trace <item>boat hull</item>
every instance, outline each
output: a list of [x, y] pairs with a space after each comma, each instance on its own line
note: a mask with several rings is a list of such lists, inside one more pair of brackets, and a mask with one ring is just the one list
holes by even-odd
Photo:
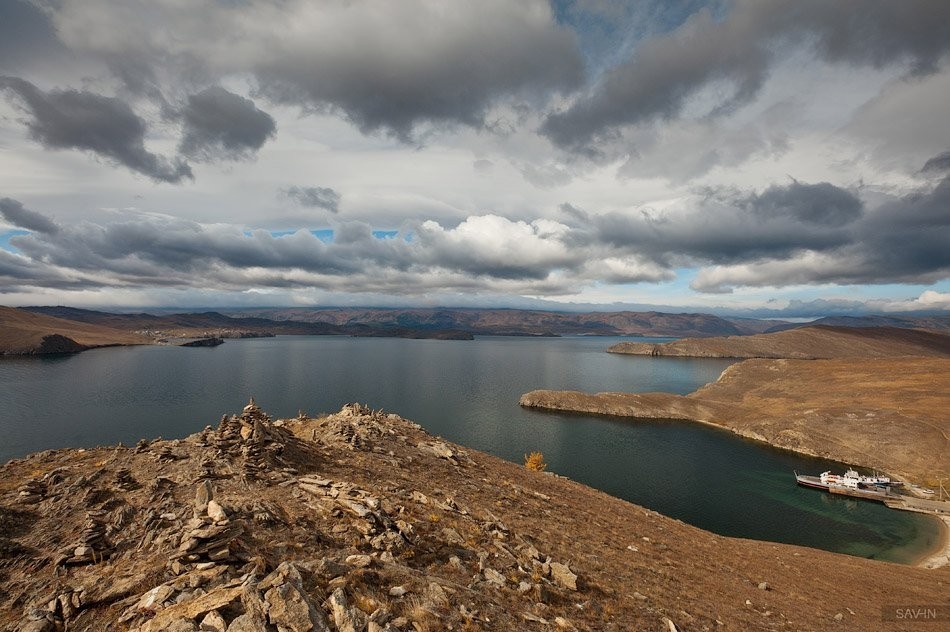
[[824, 490], [829, 490], [829, 485], [822, 483], [818, 477], [807, 476], [803, 475], [796, 475], [797, 484], [807, 487]]
[[885, 490], [880, 491], [876, 490], [861, 489], [826, 483], [822, 481], [819, 477], [804, 475], [795, 474], [798, 485], [821, 490], [834, 494], [882, 502], [893, 499], [897, 496]]

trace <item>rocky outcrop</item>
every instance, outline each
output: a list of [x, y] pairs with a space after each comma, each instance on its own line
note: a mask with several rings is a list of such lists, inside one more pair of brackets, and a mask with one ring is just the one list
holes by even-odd
[[77, 353], [88, 349], [87, 346], [79, 344], [75, 340], [59, 334], [44, 335], [39, 346], [31, 353], [35, 355], [50, 354], [60, 354]]
[[[13, 499], [19, 504], [40, 507], [44, 513], [72, 516], [81, 508], [86, 518], [80, 525], [55, 524], [67, 541], [51, 569], [83, 569], [76, 586], [48, 598], [32, 599], [26, 595], [44, 595], [53, 587], [37, 576], [23, 575], [16, 579], [29, 603], [16, 624], [21, 629], [98, 629], [102, 607], [119, 611], [116, 621], [124, 628], [146, 632], [162, 630], [410, 630], [418, 622], [480, 621], [477, 607], [466, 615], [448, 608], [461, 588], [468, 600], [488, 586], [518, 595], [529, 591], [550, 600], [558, 591], [578, 591], [576, 575], [488, 512], [474, 513], [457, 500], [407, 488], [400, 492], [386, 485], [373, 493], [363, 483], [306, 471], [344, 454], [368, 454], [392, 467], [436, 461], [457, 472], [475, 465], [465, 451], [425, 435], [416, 424], [355, 404], [322, 419], [273, 420], [252, 400], [239, 415], [224, 417], [216, 429], [210, 427], [186, 440], [141, 442], [133, 449], [118, 449], [87, 472], [73, 462], [20, 484]], [[437, 579], [414, 563], [442, 550], [458, 577]], [[86, 585], [98, 573], [112, 577], [112, 590]], [[440, 525], [442, 515], [453, 515], [450, 528]], [[381, 448], [397, 443], [403, 454]], [[132, 577], [121, 572], [131, 567], [138, 569]], [[380, 596], [379, 586], [391, 586]]]
[[213, 347], [218, 346], [224, 343], [224, 341], [221, 337], [214, 336], [210, 337], [202, 338], [181, 343], [177, 346], [186, 347]]
[[[433, 437], [405, 418], [353, 404], [332, 415], [273, 420], [252, 400], [243, 410], [185, 439], [142, 441], [134, 447], [50, 451], [0, 465], [0, 630], [292, 631], [408, 632], [422, 630], [595, 630], [658, 629], [668, 621], [682, 629], [834, 629], [846, 623], [853, 629], [874, 629], [880, 620], [879, 597], [907, 603], [938, 603], [943, 589], [924, 571], [785, 546], [720, 538], [550, 474], [533, 472]], [[833, 590], [855, 576], [863, 577], [861, 592], [844, 594]], [[833, 619], [838, 612], [852, 612], [843, 624]]]

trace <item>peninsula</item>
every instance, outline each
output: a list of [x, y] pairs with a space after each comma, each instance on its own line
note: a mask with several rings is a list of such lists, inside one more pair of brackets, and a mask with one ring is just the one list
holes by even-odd
[[727, 368], [717, 381], [685, 396], [663, 393], [583, 393], [567, 391], [535, 391], [524, 394], [519, 402], [526, 407], [640, 418], [673, 418], [708, 423], [778, 447], [885, 471], [904, 479], [921, 482], [950, 471], [950, 422], [945, 414], [950, 408], [950, 334], [891, 328], [853, 329], [821, 326], [751, 336], [678, 341], [661, 345], [611, 347], [613, 352], [661, 356], [738, 357], [768, 356], [744, 361]]
[[243, 411], [182, 440], [142, 440], [138, 445], [47, 451], [0, 466], [0, 628], [27, 631], [127, 629], [136, 631], [259, 630], [381, 631], [442, 630], [703, 630], [728, 629], [887, 630], [914, 629], [894, 620], [901, 604], [944, 604], [950, 568], [927, 570], [787, 545], [717, 536], [549, 473], [537, 472], [431, 436], [409, 420], [354, 404], [333, 415], [273, 420], [252, 401]]

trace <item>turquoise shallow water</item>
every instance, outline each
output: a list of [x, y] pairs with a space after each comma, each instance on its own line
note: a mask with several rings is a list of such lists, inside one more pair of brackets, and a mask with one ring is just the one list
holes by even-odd
[[475, 342], [335, 337], [279, 337], [266, 339], [232, 340], [217, 348], [148, 347], [103, 349], [57, 358], [0, 358], [0, 462], [47, 448], [133, 443], [142, 437], [180, 437], [217, 423], [222, 414], [239, 411], [251, 394], [273, 416], [336, 411], [346, 402], [358, 401], [399, 414], [450, 440], [520, 463], [527, 452], [541, 450], [553, 471], [719, 534], [800, 544], [862, 556], [901, 561], [913, 559], [939, 539], [940, 527], [937, 519], [888, 509], [876, 503], [840, 498], [796, 486], [792, 473], [843, 469], [844, 465], [799, 456], [743, 440], [725, 431], [680, 421], [633, 421], [529, 411], [516, 405], [521, 393], [538, 388], [596, 391], [665, 391], [685, 394], [717, 378], [729, 360], [631, 357], [603, 353], [618, 338], [478, 338]]

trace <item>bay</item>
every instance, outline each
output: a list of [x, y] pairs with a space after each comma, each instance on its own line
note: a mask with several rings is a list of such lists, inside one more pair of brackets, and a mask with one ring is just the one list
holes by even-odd
[[222, 414], [239, 412], [250, 396], [275, 418], [336, 411], [345, 403], [358, 402], [405, 417], [450, 440], [519, 463], [529, 451], [542, 451], [551, 471], [722, 535], [792, 543], [892, 561], [911, 561], [940, 538], [939, 521], [930, 517], [895, 511], [874, 503], [836, 497], [796, 486], [792, 473], [845, 469], [843, 464], [799, 456], [738, 438], [726, 431], [679, 421], [622, 421], [610, 418], [545, 413], [522, 409], [517, 403], [521, 393], [539, 388], [593, 391], [664, 391], [685, 394], [717, 378], [729, 360], [619, 356], [603, 351], [621, 338], [584, 337], [540, 338], [480, 337], [474, 341], [452, 341], [333, 337], [281, 337], [229, 341], [216, 348], [130, 347], [95, 350], [72, 356], [0, 359], [0, 461], [51, 448], [135, 443], [140, 437], [181, 437], [217, 423]]

